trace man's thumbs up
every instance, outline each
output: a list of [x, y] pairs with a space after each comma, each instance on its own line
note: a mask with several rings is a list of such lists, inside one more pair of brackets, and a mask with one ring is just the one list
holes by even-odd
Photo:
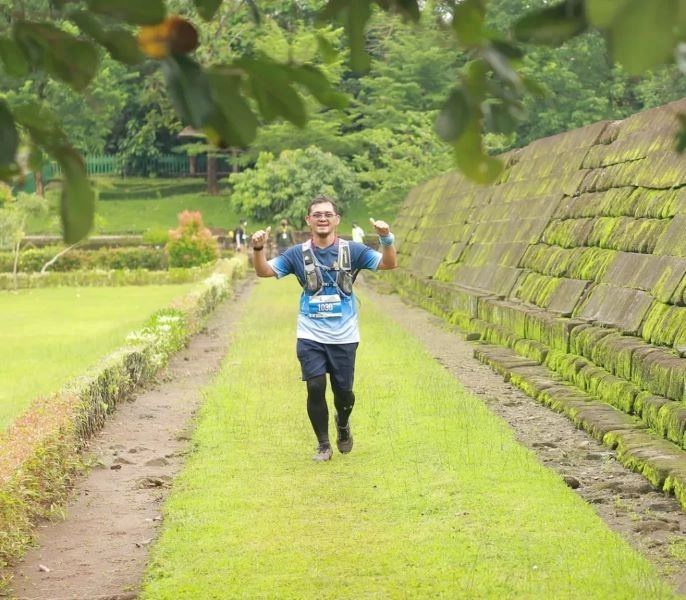
[[389, 234], [390, 230], [389, 225], [385, 221], [379, 220], [378, 221], [370, 217], [370, 222], [373, 227], [376, 233], [380, 236], [385, 236]]

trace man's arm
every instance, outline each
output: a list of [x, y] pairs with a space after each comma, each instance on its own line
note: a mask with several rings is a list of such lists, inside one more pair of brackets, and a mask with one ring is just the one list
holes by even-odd
[[389, 270], [397, 267], [397, 256], [396, 249], [394, 245], [394, 237], [390, 230], [389, 225], [383, 221], [377, 220], [370, 218], [370, 222], [379, 237], [380, 244], [379, 248], [382, 254], [381, 260], [377, 268], [379, 270]]
[[253, 266], [256, 274], [260, 277], [274, 277], [276, 274], [267, 261], [265, 247], [269, 240], [270, 226], [265, 230], [259, 230], [252, 235], [253, 258]]

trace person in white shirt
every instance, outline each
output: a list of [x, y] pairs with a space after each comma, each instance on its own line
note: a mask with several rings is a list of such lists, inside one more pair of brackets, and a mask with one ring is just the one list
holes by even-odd
[[364, 239], [365, 235], [364, 231], [356, 222], [352, 222], [352, 240], [359, 243], [364, 243]]

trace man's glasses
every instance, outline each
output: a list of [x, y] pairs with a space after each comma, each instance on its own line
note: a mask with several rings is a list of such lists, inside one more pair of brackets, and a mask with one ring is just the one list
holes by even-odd
[[326, 213], [319, 212], [315, 212], [310, 215], [310, 217], [316, 220], [321, 220], [319, 219], [325, 218], [329, 220], [333, 219], [336, 215], [335, 213], [331, 212], [324, 212]]

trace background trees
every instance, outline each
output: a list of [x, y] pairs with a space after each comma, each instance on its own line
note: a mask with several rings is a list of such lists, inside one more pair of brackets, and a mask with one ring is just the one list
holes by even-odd
[[274, 154], [316, 146], [341, 158], [353, 171], [371, 204], [396, 203], [411, 186], [437, 172], [455, 165], [476, 181], [488, 182], [497, 176], [501, 164], [490, 155], [554, 133], [607, 118], [617, 118], [684, 95], [683, 76], [671, 65], [685, 63], [686, 0], [562, 0], [554, 5], [543, 0], [381, 1], [250, 0], [25, 0], [17, 6], [10, 0], [0, 0], [0, 180], [17, 181], [26, 171], [36, 169], [46, 155], [59, 163], [64, 177], [61, 211], [65, 239], [71, 242], [86, 235], [92, 226], [94, 200], [80, 153], [103, 151], [118, 153], [127, 172], [143, 172], [147, 159], [178, 147], [176, 135], [186, 124], [204, 132], [211, 144], [231, 151], [242, 168], [256, 166], [259, 153], [266, 150]]

